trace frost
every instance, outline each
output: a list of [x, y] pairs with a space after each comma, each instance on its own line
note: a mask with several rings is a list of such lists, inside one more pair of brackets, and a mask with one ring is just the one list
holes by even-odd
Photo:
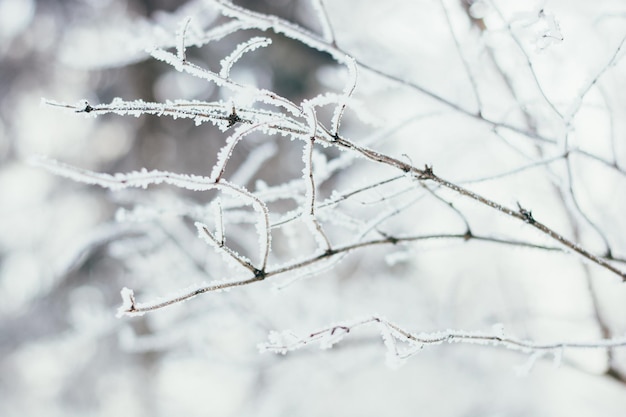
[[253, 37], [247, 41], [238, 45], [234, 51], [220, 62], [221, 68], [219, 75], [224, 79], [229, 78], [231, 68], [245, 53], [253, 51], [259, 48], [268, 46], [272, 43], [271, 39], [263, 37]]
[[317, 50], [328, 53], [339, 62], [343, 63], [345, 59], [345, 55], [333, 48], [329, 47], [328, 43], [314, 33], [300, 27], [277, 17], [251, 11], [238, 6], [227, 0], [213, 0], [215, 4], [219, 7], [222, 13], [226, 16], [234, 18], [251, 26], [263, 31], [272, 30], [276, 33], [284, 35], [292, 39], [299, 41], [308, 46]]
[[194, 191], [204, 191], [221, 187], [208, 178], [195, 175], [177, 174], [169, 172], [155, 170], [149, 171], [145, 169], [124, 174], [122, 173], [110, 174], [100, 173], [76, 167], [66, 164], [44, 157], [34, 157], [29, 160], [33, 164], [44, 168], [55, 174], [75, 181], [99, 186], [113, 190], [119, 190], [127, 188], [146, 188], [151, 185], [157, 185], [163, 183]]
[[184, 19], [184, 20], [181, 26], [177, 32], [177, 56], [180, 61], [186, 61], [186, 45], [185, 45], [187, 34], [188, 29], [192, 18], [189, 16]]
[[287, 330], [285, 331], [271, 331], [268, 336], [268, 342], [259, 344], [258, 347], [261, 352], [265, 352], [268, 351], [274, 353], [285, 354], [289, 351], [294, 350], [302, 346], [302, 340], [292, 332]]
[[116, 317], [120, 318], [126, 315], [143, 315], [143, 313], [134, 313], [135, 307], [136, 306], [135, 301], [134, 290], [124, 287], [120, 292], [122, 299], [122, 305], [118, 309]]
[[344, 86], [343, 94], [345, 102], [335, 108], [331, 121], [331, 130], [332, 134], [337, 134], [343, 113], [346, 107], [347, 100], [351, 97], [355, 90], [357, 85], [357, 69], [356, 60], [348, 55], [345, 60], [348, 71], [348, 80], [345, 87]]
[[350, 328], [346, 326], [342, 325], [334, 325], [330, 330], [323, 333], [319, 340], [319, 345], [321, 349], [330, 349], [336, 344], [340, 342], [349, 334]]
[[496, 337], [503, 338], [505, 337], [505, 329], [503, 324], [501, 323], [497, 323], [493, 325], [492, 328], [493, 333]]
[[227, 164], [237, 144], [247, 135], [260, 128], [259, 123], [251, 127], [246, 125], [238, 127], [233, 134], [226, 139], [226, 144], [222, 147], [218, 153], [216, 162], [210, 175], [211, 180], [215, 182], [219, 180], [224, 173]]
[[399, 354], [397, 345], [396, 340], [390, 328], [386, 326], [382, 325], [380, 329], [382, 339], [387, 350], [386, 359], [387, 365], [393, 369], [399, 368], [404, 362]]
[[519, 25], [525, 28], [532, 28], [535, 30], [533, 42], [536, 46], [538, 50], [543, 50], [549, 46], [563, 41], [564, 37], [561, 31], [559, 23], [554, 15], [546, 11], [544, 6], [547, 1], [544, 0], [531, 11], [515, 13], [511, 19], [511, 24]]
[[241, 268], [242, 266], [247, 269], [250, 269], [251, 261], [223, 244], [223, 240], [219, 240], [218, 236], [209, 231], [208, 226], [200, 222], [195, 222], [194, 224], [198, 233], [198, 237], [214, 249], [227, 263], [229, 265], [234, 268]]

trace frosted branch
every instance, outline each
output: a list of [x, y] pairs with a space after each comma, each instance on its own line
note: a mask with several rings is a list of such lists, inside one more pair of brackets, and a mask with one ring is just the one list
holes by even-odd
[[185, 43], [188, 29], [191, 21], [191, 17], [187, 17], [181, 25], [177, 34], [177, 56], [180, 61], [186, 61], [186, 47]]
[[254, 37], [245, 42], [238, 45], [234, 51], [220, 62], [221, 65], [220, 76], [225, 79], [229, 78], [231, 68], [245, 53], [253, 51], [259, 48], [265, 47], [271, 44], [271, 39], [262, 37]]
[[[548, 353], [560, 356], [565, 350], [590, 349], [603, 349], [621, 347], [626, 347], [626, 337], [588, 341], [571, 341], [539, 342], [506, 335], [500, 325], [491, 332], [482, 332], [459, 330], [448, 330], [429, 333], [413, 333], [379, 316], [372, 316], [368, 318], [335, 324], [301, 335], [296, 334], [290, 331], [276, 332], [271, 332], [267, 342], [259, 345], [259, 350], [282, 354], [301, 349], [312, 344], [319, 344], [320, 348], [327, 349], [340, 342], [351, 333], [363, 327], [374, 326], [378, 328], [387, 349], [388, 356], [393, 364], [418, 352], [425, 347], [456, 343], [474, 345], [484, 345], [503, 348], [516, 351], [534, 356], [543, 353]], [[408, 345], [405, 349], [399, 349], [398, 342]]]
[[226, 255], [229, 259], [227, 260], [234, 260], [235, 262], [251, 272], [255, 273], [256, 269], [248, 259], [226, 246], [223, 240], [211, 233], [207, 225], [200, 222], [195, 222], [195, 226], [198, 231], [198, 235], [201, 239], [214, 248], [217, 252]]

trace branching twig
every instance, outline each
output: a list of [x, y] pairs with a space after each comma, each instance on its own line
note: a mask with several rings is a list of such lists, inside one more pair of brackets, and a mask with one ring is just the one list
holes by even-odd
[[412, 166], [399, 160], [359, 146], [354, 143], [342, 138], [334, 142], [343, 147], [357, 151], [369, 159], [378, 162], [394, 167], [404, 172], [409, 172], [416, 176], [417, 179], [424, 180], [430, 180], [461, 195], [469, 198], [509, 216], [525, 222], [539, 231], [562, 244], [562, 245], [592, 262], [616, 274], [626, 281], [626, 273], [610, 264], [610, 263], [588, 251], [577, 244], [567, 239], [546, 225], [527, 215], [528, 212], [521, 210], [514, 210], [471, 191], [454, 183], [448, 181], [434, 174], [431, 167], [426, 166], [424, 169], [419, 169]]
[[[313, 343], [319, 343], [321, 348], [328, 348], [341, 341], [345, 336], [362, 327], [374, 325], [379, 329], [392, 359], [396, 358], [403, 359], [414, 354], [426, 346], [439, 345], [445, 343], [454, 343], [488, 345], [514, 350], [529, 354], [540, 352], [552, 353], [560, 356], [564, 350], [577, 349], [602, 349], [626, 346], [626, 337], [588, 341], [569, 341], [549, 342], [545, 343], [521, 339], [511, 336], [505, 335], [502, 328], [490, 333], [459, 330], [448, 330], [430, 333], [413, 333], [379, 316], [373, 316], [368, 318], [332, 325], [302, 336], [297, 335], [291, 332], [271, 332], [269, 338], [269, 342], [258, 345], [260, 350], [284, 354], [304, 347]], [[397, 349], [396, 341], [407, 343], [409, 348], [403, 352]]]

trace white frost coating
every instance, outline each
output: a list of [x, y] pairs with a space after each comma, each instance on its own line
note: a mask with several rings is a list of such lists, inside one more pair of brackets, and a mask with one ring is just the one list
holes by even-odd
[[[263, 346], [266, 350], [279, 351], [283, 353], [301, 348], [313, 342], [318, 342], [332, 345], [340, 341], [346, 335], [363, 326], [373, 324], [378, 328], [387, 350], [387, 362], [391, 367], [396, 367], [402, 364], [404, 360], [413, 355], [428, 345], [440, 345], [444, 343], [457, 343], [483, 345], [490, 345], [529, 354], [528, 361], [522, 366], [516, 368], [518, 375], [526, 375], [532, 368], [535, 362], [547, 354], [553, 354], [556, 367], [560, 362], [564, 349], [604, 349], [608, 347], [626, 346], [626, 337], [585, 342], [568, 342], [542, 343], [505, 336], [501, 329], [497, 329], [496, 334], [461, 330], [450, 330], [428, 333], [411, 333], [402, 329], [395, 324], [377, 315], [373, 315], [367, 318], [331, 325], [320, 330], [310, 332], [307, 336], [299, 337], [291, 332], [289, 340], [281, 339], [279, 344], [274, 344], [272, 340]], [[407, 344], [406, 348], [398, 349], [398, 341]]]
[[250, 52], [263, 47], [269, 46], [272, 42], [270, 38], [262, 37], [253, 37], [247, 41], [238, 45], [232, 53], [220, 61], [221, 69], [219, 75], [223, 78], [229, 78], [231, 68], [245, 53]]
[[153, 48], [146, 51], [154, 58], [158, 60], [162, 61], [175, 68], [177, 71], [182, 72], [184, 67], [183, 63], [185, 63], [175, 55], [164, 50], [159, 48]]
[[222, 257], [230, 267], [235, 269], [240, 268], [245, 264], [251, 265], [251, 261], [242, 255], [222, 244], [221, 243], [216, 236], [209, 231], [208, 226], [200, 222], [195, 222], [194, 224], [198, 232], [198, 237], [214, 249], [214, 251]]
[[330, 92], [321, 93], [309, 99], [304, 100], [301, 105], [305, 109], [308, 107], [312, 108], [315, 107], [319, 107], [331, 104], [343, 103], [345, 101], [345, 97], [339, 94]]
[[256, 89], [236, 83], [229, 79], [211, 71], [182, 60], [177, 56], [162, 49], [154, 48], [147, 51], [156, 59], [164, 62], [172, 66], [178, 71], [185, 72], [191, 75], [214, 83], [219, 87], [225, 87], [235, 92], [242, 93], [253, 98], [254, 100], [283, 108], [296, 117], [300, 117], [302, 112], [300, 108], [286, 98], [282, 97], [271, 91], [264, 89]]
[[348, 69], [348, 81], [345, 86], [343, 92], [345, 99], [346, 100], [335, 108], [331, 121], [331, 132], [333, 135], [337, 134], [344, 111], [345, 111], [347, 99], [351, 97], [356, 88], [358, 76], [356, 60], [350, 56], [346, 56], [345, 64]]
[[194, 175], [178, 174], [165, 171], [160, 171], [156, 170], [148, 171], [144, 169], [127, 173], [106, 174], [76, 167], [66, 164], [44, 157], [34, 157], [29, 160], [33, 164], [44, 168], [56, 175], [87, 184], [96, 185], [113, 190], [119, 190], [129, 188], [146, 188], [150, 185], [155, 185], [163, 183], [194, 191], [204, 191], [217, 188], [221, 188], [221, 186], [214, 183], [207, 177]]
[[282, 34], [290, 38], [298, 41], [317, 50], [328, 53], [336, 60], [341, 63], [345, 63], [345, 55], [330, 45], [316, 34], [301, 27], [286, 21], [275, 16], [254, 12], [238, 6], [227, 0], [212, 0], [225, 16], [237, 19], [263, 31], [272, 30], [276, 33]]
[[386, 362], [389, 367], [393, 369], [399, 368], [403, 363], [401, 359], [399, 354], [397, 345], [396, 340], [391, 330], [388, 326], [383, 325], [379, 327], [382, 339], [387, 350], [386, 353]]
[[349, 106], [355, 116], [361, 121], [372, 126], [379, 126], [383, 123], [379, 116], [375, 115], [366, 108], [361, 101], [344, 94], [339, 94], [330, 92], [326, 92], [304, 101], [302, 106], [303, 108], [305, 102], [311, 106], [316, 107], [320, 107], [330, 105], [334, 105], [336, 106], [331, 124], [331, 134], [337, 133], [332, 129], [332, 125], [338, 125], [343, 112], [341, 109]]
[[534, 6], [534, 8], [527, 12], [522, 12], [514, 13], [510, 20], [510, 24], [526, 28], [534, 28], [534, 37], [533, 42], [536, 46], [538, 50], [542, 50], [553, 44], [559, 43], [563, 41], [564, 37], [561, 31], [560, 26], [554, 14], [546, 12], [545, 4], [547, 0], [543, 0]]
[[303, 167], [302, 170], [302, 177], [305, 184], [305, 199], [308, 203], [308, 206], [303, 206], [303, 211], [312, 214], [314, 213], [313, 207], [315, 203], [315, 187], [313, 169], [312, 160], [313, 144], [313, 140], [308, 140], [305, 144], [302, 154]]
[[232, 155], [234, 149], [241, 139], [258, 129], [266, 122], [260, 124], [256, 124], [252, 126], [246, 125], [237, 127], [234, 133], [226, 139], [226, 144], [222, 147], [218, 153], [216, 162], [212, 169], [210, 176], [212, 181], [216, 181], [220, 179], [225, 171], [226, 165]]
[[217, 41], [231, 34], [239, 31], [253, 28], [253, 26], [241, 21], [233, 20], [228, 22], [207, 31], [203, 33], [202, 41], [194, 43], [194, 46], [201, 46], [208, 43], [213, 41]]
[[234, 84], [228, 82], [211, 71], [207, 70], [180, 59], [175, 55], [162, 49], [155, 48], [146, 51], [154, 58], [170, 65], [180, 72], [186, 72], [201, 79], [213, 82], [219, 86], [234, 88]]
[[270, 352], [282, 354], [284, 355], [289, 351], [297, 349], [305, 345], [301, 339], [288, 329], [284, 331], [271, 331], [268, 335], [268, 342], [258, 344], [258, 348], [260, 352]]
[[322, 231], [318, 220], [313, 215], [309, 214], [303, 214], [303, 220], [306, 225], [309, 229], [316, 242], [317, 248], [322, 252], [328, 249], [328, 242], [325, 236]]
[[330, 349], [336, 344], [343, 340], [345, 336], [349, 334], [349, 327], [340, 325], [336, 325], [329, 331], [323, 333], [319, 340], [320, 349]]
[[126, 174], [118, 173], [114, 175], [96, 172], [75, 167], [44, 157], [32, 157], [30, 163], [45, 168], [54, 174], [80, 182], [99, 186], [113, 190], [119, 190], [127, 188], [146, 188], [150, 185], [155, 185], [163, 183], [194, 191], [205, 191], [213, 189], [218, 189], [228, 193], [231, 197], [247, 200], [259, 215], [259, 220], [255, 223], [257, 232], [259, 236], [259, 245], [263, 269], [266, 265], [270, 249], [269, 218], [269, 210], [263, 202], [243, 187], [221, 180], [217, 183], [208, 177], [193, 175], [179, 174], [156, 170], [150, 171], [144, 170], [131, 172]]
[[283, 108], [296, 117], [302, 116], [302, 109], [287, 99], [269, 90], [265, 89], [258, 89], [258, 94], [255, 99], [260, 102]]
[[503, 324], [501, 323], [497, 323], [492, 326], [492, 328], [493, 334], [498, 337], [503, 338], [505, 337], [505, 329]]
[[303, 108], [309, 130], [309, 138], [313, 138], [316, 136], [317, 128], [317, 118], [316, 113], [313, 106], [309, 100], [304, 100], [301, 105], [302, 109]]
[[133, 312], [136, 306], [135, 301], [134, 290], [124, 287], [120, 292], [122, 299], [122, 305], [118, 309], [116, 316], [118, 319], [126, 315], [130, 316], [137, 315], [143, 315], [143, 313], [139, 313]]
[[180, 61], [186, 61], [186, 45], [185, 45], [188, 28], [191, 21], [191, 16], [187, 16], [183, 21], [180, 27], [177, 31], [176, 35], [177, 41], [177, 56]]
[[[226, 119], [230, 112], [228, 105], [222, 101], [209, 102], [205, 102], [193, 100], [168, 100], [163, 103], [153, 102], [146, 102], [142, 100], [126, 101], [116, 97], [111, 103], [94, 105], [92, 106], [84, 100], [74, 105], [45, 100], [45, 104], [54, 106], [64, 108], [75, 113], [79, 112], [89, 117], [93, 117], [104, 114], [115, 114], [123, 116], [128, 115], [138, 117], [142, 115], [169, 116], [175, 119], [180, 118], [186, 118], [193, 119], [197, 126], [205, 122], [210, 122], [224, 130], [228, 125]], [[260, 115], [266, 117], [266, 111]], [[89, 111], [85, 111], [88, 107]]]

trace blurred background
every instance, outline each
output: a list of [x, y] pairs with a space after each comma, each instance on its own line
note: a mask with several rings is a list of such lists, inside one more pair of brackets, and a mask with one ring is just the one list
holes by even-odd
[[[290, 329], [305, 333], [338, 321], [377, 313], [415, 332], [455, 328], [487, 331], [500, 322], [511, 335], [543, 341], [593, 340], [625, 334], [626, 289], [616, 276], [567, 254], [474, 242], [459, 242], [367, 249], [350, 255], [331, 270], [276, 291], [272, 281], [218, 294], [210, 294], [139, 318], [115, 318], [122, 286], [132, 287], [143, 301], [229, 274], [216, 255], [198, 239], [188, 212], [209, 205], [216, 194], [183, 191], [164, 186], [116, 193], [59, 178], [27, 161], [40, 154], [80, 167], [110, 173], [148, 168], [208, 176], [226, 135], [213, 126], [161, 117], [88, 117], [41, 104], [42, 98], [63, 102], [106, 103], [116, 98], [162, 101], [175, 98], [206, 100], [229, 99], [215, 86], [151, 59], [145, 50], [152, 45], [172, 46], [172, 36], [186, 17], [205, 30], [226, 20], [209, 2], [161, 0], [0, 0], [0, 416], [287, 416], [341, 415], [516, 416], [621, 416], [626, 408], [626, 356], [622, 350], [567, 352], [557, 368], [549, 357], [539, 359], [529, 373], [522, 372], [528, 356], [491, 347], [450, 345], [427, 348], [395, 370], [385, 364], [385, 348], [375, 328], [363, 329], [329, 350], [305, 349], [282, 356], [257, 351], [270, 330]], [[558, 155], [556, 150], [496, 124], [511, 124], [545, 137], [569, 139], [574, 147], [599, 155], [607, 164], [580, 157], [565, 166], [541, 165], [541, 169], [469, 186], [513, 208], [519, 200], [548, 224], [595, 253], [604, 253], [607, 241], [615, 258], [626, 258], [626, 144], [625, 66], [620, 53], [626, 9], [622, 1], [551, 1], [529, 5], [500, 0], [498, 9], [467, 1], [325, 1], [338, 45], [361, 62], [395, 77], [427, 87], [428, 95], [362, 68], [355, 96], [371, 114], [365, 123], [349, 112], [341, 125], [343, 134], [419, 166], [432, 163], [439, 175], [460, 182], [496, 175], [532, 162]], [[273, 45], [245, 56], [232, 70], [233, 79], [271, 90], [295, 102], [344, 87], [347, 72], [328, 55], [269, 31]], [[258, 134], [236, 147], [229, 174], [250, 189], [281, 184], [301, 176], [301, 144]], [[391, 219], [385, 226], [390, 233], [464, 232], [457, 216], [433, 199]], [[551, 243], [522, 225], [444, 193], [469, 218], [474, 232]], [[322, 28], [310, 2], [302, 0], [236, 1], [237, 5], [278, 16], [318, 33]], [[356, 161], [320, 185], [321, 198], [387, 177], [391, 171]], [[400, 185], [364, 195], [342, 210], [366, 219], [413, 196]], [[261, 33], [249, 29], [187, 52], [190, 60], [217, 71], [219, 61], [238, 44]], [[285, 262], [315, 248], [312, 237], [296, 227], [273, 235], [274, 262]], [[231, 242], [246, 255], [255, 250], [254, 232], [233, 225]], [[563, 123], [546, 104], [528, 70], [534, 68], [547, 97], [573, 119]], [[262, 162], [253, 176], [237, 170], [254, 151]], [[497, 122], [488, 124], [432, 97], [436, 95]], [[527, 57], [512, 43], [504, 21], [514, 21]], [[576, 209], [553, 177], [575, 183]], [[294, 209], [293, 202], [279, 201], [270, 207], [280, 213]], [[580, 111], [568, 113], [589, 84]], [[339, 159], [338, 151], [320, 150], [328, 161]]]

